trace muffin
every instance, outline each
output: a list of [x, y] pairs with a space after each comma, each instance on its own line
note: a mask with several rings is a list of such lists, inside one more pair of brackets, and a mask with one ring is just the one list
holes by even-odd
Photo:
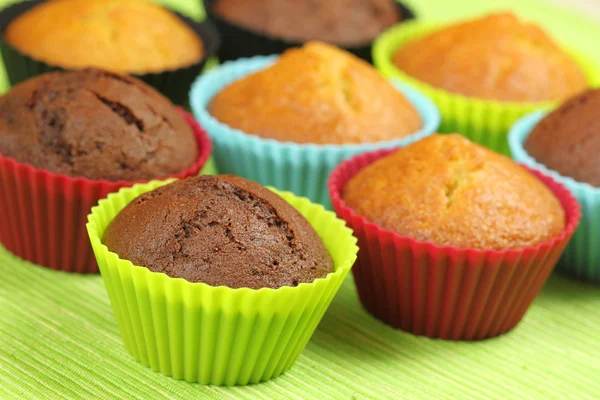
[[510, 130], [509, 137], [511, 152], [516, 160], [550, 175], [563, 184], [574, 194], [582, 207], [582, 220], [557, 267], [559, 271], [573, 277], [593, 283], [600, 283], [600, 256], [598, 224], [600, 217], [600, 174], [598, 170], [600, 149], [600, 119], [596, 113], [600, 104], [600, 90], [596, 89], [583, 92], [573, 97], [551, 112], [541, 111], [529, 114], [518, 121]]
[[509, 331], [519, 323], [551, 272], [578, 224], [581, 215], [578, 203], [568, 190], [551, 178], [536, 171], [524, 169], [507, 158], [470, 142], [459, 134], [431, 136], [400, 149], [381, 150], [356, 156], [344, 162], [330, 175], [329, 188], [334, 208], [355, 232], [361, 250], [353, 271], [360, 301], [367, 310], [386, 324], [418, 335], [453, 340], [475, 340], [493, 337]]
[[597, 113], [600, 108], [600, 89], [586, 91], [570, 99], [540, 121], [533, 129], [525, 142], [525, 150], [536, 160], [540, 163], [564, 176], [570, 177], [579, 182], [584, 182], [600, 189], [600, 118]]
[[222, 36], [223, 42], [219, 49], [219, 59], [223, 61], [259, 55], [279, 54], [291, 48], [300, 46], [309, 41], [317, 40], [335, 44], [363, 59], [371, 62], [371, 43], [382, 31], [399, 22], [414, 18], [414, 14], [402, 4], [393, 0], [342, 0], [324, 1], [292, 0], [286, 1], [264, 0], [259, 1], [245, 0], [204, 0], [205, 9], [209, 20], [214, 22]]
[[290, 0], [286, 1], [270, 0], [216, 0], [213, 7], [215, 12], [223, 18], [247, 29], [263, 34], [291, 41], [302, 42], [318, 40], [342, 46], [357, 46], [369, 43], [383, 31], [389, 27], [401, 21], [403, 17], [393, 0], [336, 0], [324, 2], [317, 2], [305, 0]]
[[545, 185], [521, 167], [508, 158], [472, 143], [459, 134], [430, 136], [368, 166], [353, 177], [343, 189], [342, 196], [346, 204], [368, 220], [383, 228], [422, 242], [430, 242], [440, 246], [489, 250], [517, 249], [546, 241], [557, 235], [564, 229], [565, 215], [559, 201]]
[[497, 13], [471, 20], [445, 25], [419, 21], [402, 24], [387, 31], [379, 37], [373, 47], [373, 63], [386, 77], [399, 79], [421, 90], [431, 98], [440, 109], [442, 116], [441, 133], [460, 132], [471, 140], [500, 153], [510, 155], [507, 133], [514, 122], [523, 116], [536, 110], [551, 107], [557, 102], [599, 82], [598, 66], [587, 57], [557, 43], [541, 29], [534, 25], [523, 21], [509, 13]]
[[152, 88], [139, 80], [115, 73], [91, 68], [67, 72], [53, 72], [41, 75], [17, 85], [0, 99], [0, 193], [0, 220], [7, 222], [0, 225], [0, 243], [10, 251], [25, 260], [58, 270], [87, 273], [98, 272], [89, 243], [85, 238], [85, 221], [90, 208], [105, 194], [140, 181], [171, 177], [184, 177], [197, 175], [210, 155], [211, 145], [208, 138], [191, 116], [178, 109], [168, 100]]
[[2, 55], [6, 62], [8, 75], [13, 85], [42, 72], [57, 68], [71, 70], [94, 67], [120, 73], [136, 75], [155, 87], [177, 103], [183, 103], [191, 81], [200, 73], [208, 56], [215, 53], [218, 42], [216, 31], [207, 23], [200, 24], [149, 1], [143, 0], [122, 1], [118, 0], [50, 0], [45, 2], [33, 1], [14, 5], [2, 11], [0, 18], [3, 28]]
[[[177, 182], [155, 181], [122, 189], [102, 200], [92, 209], [87, 226], [89, 235], [126, 349], [138, 361], [165, 375], [191, 382], [216, 385], [242, 385], [270, 380], [287, 371], [302, 352], [354, 262], [358, 249], [351, 230], [332, 213], [288, 192], [270, 192], [259, 185], [230, 175], [210, 178], [192, 178]], [[134, 264], [122, 254], [110, 251], [122, 251], [140, 260], [149, 260], [148, 267]], [[147, 213], [155, 211], [161, 215], [154, 218]], [[150, 255], [142, 255], [144, 248]]]
[[4, 33], [4, 38], [8, 44], [24, 54], [41, 61], [67, 69], [77, 69], [92, 66], [122, 73], [139, 74], [182, 68], [196, 63], [201, 60], [204, 54], [204, 47], [201, 39], [196, 33], [174, 14], [162, 7], [146, 0], [130, 0], [125, 2], [118, 0], [50, 0], [38, 5], [14, 19], [7, 27]]
[[440, 121], [439, 113], [431, 101], [414, 89], [385, 81], [372, 67], [348, 53], [323, 43], [310, 43], [299, 49], [288, 50], [283, 56], [256, 57], [228, 62], [198, 77], [190, 92], [190, 104], [196, 118], [207, 130], [215, 144], [214, 160], [220, 173], [235, 174], [262, 184], [293, 192], [330, 207], [326, 184], [327, 176], [340, 161], [355, 154], [375, 149], [403, 145], [431, 134], [438, 128]]
[[232, 175], [200, 176], [179, 181], [143, 194], [133, 201], [119, 213], [106, 230], [103, 241], [109, 250], [134, 263], [176, 278], [182, 278], [190, 282], [203, 282], [212, 286], [259, 289], [265, 287], [276, 289], [283, 286], [297, 286], [301, 283], [309, 283], [333, 271], [332, 260], [322, 241], [305, 218], [277, 195], [258, 184]]
[[15, 86], [7, 95], [0, 97], [0, 154], [25, 164], [54, 173], [97, 180], [122, 181], [148, 180], [178, 173], [190, 167], [198, 158], [198, 149], [193, 131], [185, 119], [167, 99], [137, 79], [96, 69], [85, 69], [71, 72], [54, 72], [38, 76]]
[[210, 102], [209, 111], [214, 118], [232, 128], [264, 138], [296, 143], [333, 144], [368, 143], [397, 139], [408, 136], [421, 128], [423, 124], [418, 112], [402, 94], [365, 62], [333, 46], [319, 42], [311, 42], [300, 48], [288, 50], [271, 66], [232, 83], [219, 92]]
[[393, 58], [394, 65], [414, 78], [438, 88], [465, 96], [489, 100], [517, 102], [539, 102], [563, 99], [587, 87], [586, 79], [581, 69], [573, 59], [566, 53], [540, 28], [532, 24], [523, 22], [511, 13], [499, 13], [452, 25], [410, 42], [398, 49]]

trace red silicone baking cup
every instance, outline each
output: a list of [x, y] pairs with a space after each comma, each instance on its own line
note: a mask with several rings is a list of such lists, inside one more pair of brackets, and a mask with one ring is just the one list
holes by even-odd
[[[90, 209], [109, 193], [139, 182], [95, 180], [84, 178], [75, 178], [42, 170], [0, 155], [0, 242], [10, 252], [27, 261], [57, 270], [81, 273], [97, 273], [98, 269], [85, 227]], [[210, 156], [212, 146], [208, 136], [191, 115], [180, 109], [181, 113], [194, 132], [197, 142], [199, 155], [197, 161], [188, 168], [170, 177], [181, 178], [197, 175]]]
[[341, 198], [341, 191], [350, 178], [367, 165], [397, 150], [390, 149], [362, 154], [345, 161], [334, 170], [328, 182], [330, 194], [335, 211], [353, 229], [360, 248], [353, 272], [359, 297], [365, 309], [384, 323], [411, 333], [436, 338], [456, 340], [476, 340], [497, 336], [514, 328], [522, 318], [544, 284], [578, 225], [581, 216], [580, 207], [573, 195], [563, 186], [544, 174], [524, 167], [544, 183], [560, 201], [566, 213], [565, 230], [550, 240], [535, 246], [500, 251], [492, 250], [462, 249], [418, 241], [381, 228], [353, 211]]

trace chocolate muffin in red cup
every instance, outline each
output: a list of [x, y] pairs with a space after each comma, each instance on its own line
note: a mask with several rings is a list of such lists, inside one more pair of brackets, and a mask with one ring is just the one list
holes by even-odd
[[150, 86], [136, 79], [97, 69], [86, 69], [72, 72], [52, 72], [33, 78], [15, 86], [10, 92], [0, 98], [0, 226], [0, 242], [7, 250], [28, 261], [58, 270], [85, 273], [97, 273], [97, 267], [85, 230], [85, 225], [90, 208], [109, 193], [138, 182], [170, 177], [180, 178], [197, 175], [210, 155], [211, 145], [207, 136], [190, 115], [177, 108]]
[[357, 156], [341, 164], [330, 176], [329, 188], [334, 208], [355, 232], [360, 250], [353, 272], [360, 300], [368, 312], [389, 325], [418, 335], [453, 340], [472, 340], [493, 337], [513, 329], [522, 318], [547, 279], [581, 219], [580, 206], [570, 192], [550, 177], [536, 171], [525, 169], [508, 158], [469, 141], [460, 135], [432, 135], [401, 149], [378, 151]]

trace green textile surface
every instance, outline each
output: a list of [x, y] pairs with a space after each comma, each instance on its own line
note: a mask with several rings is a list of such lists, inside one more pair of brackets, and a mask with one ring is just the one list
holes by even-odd
[[[46, 270], [18, 260], [0, 247], [0, 399], [161, 399], [165, 398], [320, 399], [382, 398], [395, 399], [566, 399], [600, 398], [600, 289], [556, 275], [551, 278], [523, 321], [513, 332], [492, 340], [470, 343], [456, 343], [431, 340], [396, 331], [377, 321], [362, 309], [356, 296], [352, 279], [347, 279], [302, 355], [289, 372], [270, 382], [244, 387], [223, 388], [190, 384], [162, 376], [139, 364], [127, 354], [121, 340], [101, 277], [72, 275]], [[557, 8], [541, 7], [540, 0], [407, 0], [421, 16], [434, 19], [457, 18], [508, 5], [524, 16], [541, 21], [560, 39], [600, 60], [597, 43], [600, 38], [600, 26], [585, 17], [574, 16]], [[164, 1], [196, 16], [201, 16], [199, 0]]]

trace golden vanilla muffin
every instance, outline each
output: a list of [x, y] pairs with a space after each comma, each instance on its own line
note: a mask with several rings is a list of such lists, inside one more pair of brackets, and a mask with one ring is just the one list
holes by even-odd
[[600, 187], [600, 114], [600, 89], [594, 89], [582, 93], [570, 99], [539, 122], [533, 129], [526, 141], [524, 147], [532, 157], [547, 167], [579, 182], [584, 182], [596, 187]]
[[401, 93], [369, 64], [349, 53], [321, 42], [310, 42], [302, 47], [288, 50], [272, 66], [232, 83], [213, 98], [209, 105], [209, 112], [218, 120], [232, 127], [260, 137], [299, 143], [332, 144], [365, 143], [391, 140], [410, 135], [422, 127], [422, 121], [418, 112]]
[[557, 235], [565, 228], [565, 213], [559, 201], [542, 182], [510, 159], [471, 142], [459, 134], [443, 135], [437, 134], [416, 142], [385, 157], [366, 167], [354, 176], [344, 187], [342, 196], [346, 203], [358, 213], [381, 227], [415, 239], [419, 241], [462, 248], [487, 249], [516, 249], [541, 243]]
[[91, 66], [122, 73], [142, 74], [177, 69], [197, 63], [203, 58], [204, 46], [198, 35], [174, 14], [166, 9], [149, 1], [139, 0], [52, 0], [38, 5], [13, 20], [8, 26], [5, 32], [5, 41], [22, 53], [45, 63], [67, 69], [76, 69]]
[[394, 65], [409, 75], [435, 87], [466, 96], [490, 100], [524, 102], [537, 102], [563, 99], [587, 87], [585, 76], [574, 60], [559, 47], [545, 32], [535, 25], [523, 22], [511, 13], [500, 13], [452, 25], [402, 46], [393, 57]]

